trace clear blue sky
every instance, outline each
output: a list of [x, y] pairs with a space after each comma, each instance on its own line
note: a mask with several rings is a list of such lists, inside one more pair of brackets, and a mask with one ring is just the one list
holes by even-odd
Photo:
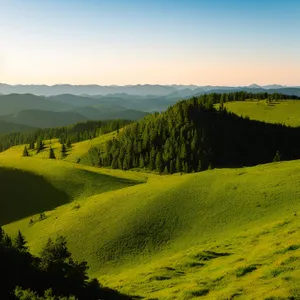
[[265, 84], [278, 83], [290, 85], [300, 85], [300, 1], [292, 0], [281, 1], [262, 0], [243, 1], [227, 0], [195, 1], [189, 0], [181, 1], [157, 0], [149, 1], [121, 0], [100, 1], [84, 0], [80, 1], [54, 0], [0, 0], [0, 82], [15, 83], [40, 83], [51, 84], [60, 83], [83, 84], [93, 83], [102, 84], [135, 84], [139, 83], [180, 84], [242, 85], [254, 83]]

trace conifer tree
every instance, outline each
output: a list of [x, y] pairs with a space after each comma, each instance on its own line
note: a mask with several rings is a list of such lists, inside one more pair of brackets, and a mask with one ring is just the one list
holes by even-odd
[[160, 173], [162, 173], [164, 168], [164, 165], [161, 152], [158, 152], [156, 156], [155, 164], [156, 168], [156, 170]]
[[34, 149], [34, 143], [35, 145], [34, 141], [30, 141], [29, 146], [30, 151], [31, 150]]
[[28, 157], [29, 155], [28, 151], [26, 146], [25, 145], [22, 156], [24, 157]]
[[144, 158], [142, 154], [140, 154], [139, 162], [139, 166], [140, 168], [144, 168], [145, 166]]
[[273, 159], [273, 162], [279, 162], [281, 160], [281, 156], [278, 150], [277, 151]]
[[61, 153], [62, 157], [65, 157], [66, 155], [67, 150], [65, 145], [63, 142], [61, 149]]
[[56, 159], [54, 151], [51, 146], [49, 149], [49, 159]]
[[176, 172], [181, 172], [182, 168], [181, 167], [181, 161], [178, 155], [176, 158]]
[[37, 150], [37, 154], [38, 153], [44, 149], [44, 145], [42, 140], [40, 139], [38, 139], [37, 144], [37, 148], [36, 146]]
[[8, 247], [12, 247], [12, 240], [10, 236], [9, 236], [5, 233], [4, 235], [3, 242], [2, 242], [4, 246]]
[[164, 174], [169, 174], [169, 173], [168, 169], [167, 164], [164, 169]]
[[111, 164], [111, 168], [113, 169], [117, 169], [118, 167], [118, 160], [114, 157]]
[[201, 160], [199, 160], [197, 168], [197, 172], [200, 172], [202, 169], [202, 164]]
[[171, 160], [170, 165], [170, 174], [174, 174], [176, 171], [175, 161], [173, 160]]
[[71, 148], [72, 144], [70, 139], [68, 139], [67, 142], [67, 148]]
[[26, 242], [25, 238], [20, 231], [19, 229], [18, 234], [14, 241], [14, 246], [20, 251], [27, 251], [28, 249], [27, 245], [26, 247], [27, 242]]

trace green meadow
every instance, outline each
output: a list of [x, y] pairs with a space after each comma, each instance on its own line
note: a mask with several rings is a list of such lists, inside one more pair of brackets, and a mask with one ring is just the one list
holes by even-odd
[[[228, 111], [232, 112], [238, 115], [245, 117], [247, 116], [251, 119], [260, 121], [264, 121], [270, 123], [279, 123], [294, 127], [300, 126], [300, 101], [296, 100], [285, 100], [275, 101], [268, 103], [264, 100], [257, 101], [256, 99], [252, 101], [244, 101], [228, 102], [224, 105]], [[219, 104], [216, 105], [218, 108]]]
[[[20, 157], [23, 147], [16, 146], [0, 154], [0, 167], [7, 191], [2, 199], [1, 220], [7, 233], [13, 235], [20, 229], [27, 239], [32, 253], [38, 253], [48, 238], [63, 235], [67, 237], [70, 249], [76, 259], [87, 260], [90, 266], [90, 275], [95, 276], [105, 285], [131, 295], [138, 295], [147, 299], [286, 299], [300, 296], [299, 276], [300, 252], [299, 218], [300, 212], [300, 161], [282, 162], [239, 169], [216, 169], [199, 173], [182, 175], [178, 174], [166, 176], [149, 173], [94, 168], [60, 160], [52, 160], [34, 157]], [[27, 193], [15, 191], [14, 187], [22, 182], [22, 188], [28, 188]], [[38, 215], [45, 212], [45, 218], [41, 220]], [[74, 144], [74, 152], [81, 148]], [[34, 207], [34, 211], [26, 210], [26, 207]]]

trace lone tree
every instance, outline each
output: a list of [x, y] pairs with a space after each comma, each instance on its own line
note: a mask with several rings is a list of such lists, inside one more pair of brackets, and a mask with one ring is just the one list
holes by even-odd
[[273, 159], [273, 162], [279, 162], [281, 160], [281, 156], [278, 150], [277, 151]]
[[52, 159], [56, 159], [54, 152], [51, 146], [49, 149], [49, 158]]
[[20, 251], [27, 251], [28, 249], [27, 245], [26, 247], [27, 242], [26, 242], [25, 238], [20, 231], [19, 229], [18, 234], [14, 241], [14, 246]]
[[62, 158], [63, 157], [65, 157], [67, 152], [67, 150], [65, 145], [63, 142], [61, 149]]
[[29, 156], [29, 154], [26, 146], [25, 145], [22, 156], [27, 157]]

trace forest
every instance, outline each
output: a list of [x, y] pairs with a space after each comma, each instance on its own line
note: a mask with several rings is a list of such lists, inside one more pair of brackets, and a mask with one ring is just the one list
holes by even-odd
[[[180, 102], [169, 108], [166, 112], [152, 114], [128, 126], [114, 139], [107, 142], [105, 150], [101, 152], [91, 148], [90, 154], [94, 154], [97, 159], [96, 165], [126, 170], [134, 168], [144, 168], [162, 173], [171, 174], [177, 172], [195, 172], [217, 167], [239, 167], [271, 162], [275, 160], [287, 160], [300, 158], [300, 143], [299, 139], [300, 129], [288, 127], [281, 124], [270, 124], [251, 120], [247, 117], [243, 118], [227, 111], [222, 104], [228, 101], [242, 101], [252, 99], [266, 99], [270, 102], [290, 98], [290, 96], [264, 93], [256, 94], [237, 92], [238, 93], [204, 95]], [[217, 103], [221, 104], [217, 110], [213, 105]]]
[[57, 138], [63, 143], [74, 143], [94, 138], [99, 135], [108, 133], [119, 129], [125, 126], [131, 122], [127, 120], [110, 120], [108, 121], [89, 121], [72, 125], [61, 127], [52, 128], [44, 129], [39, 129], [32, 132], [14, 132], [7, 134], [0, 135], [0, 152], [5, 150], [15, 145], [26, 144], [32, 145], [38, 141], [49, 140]]

